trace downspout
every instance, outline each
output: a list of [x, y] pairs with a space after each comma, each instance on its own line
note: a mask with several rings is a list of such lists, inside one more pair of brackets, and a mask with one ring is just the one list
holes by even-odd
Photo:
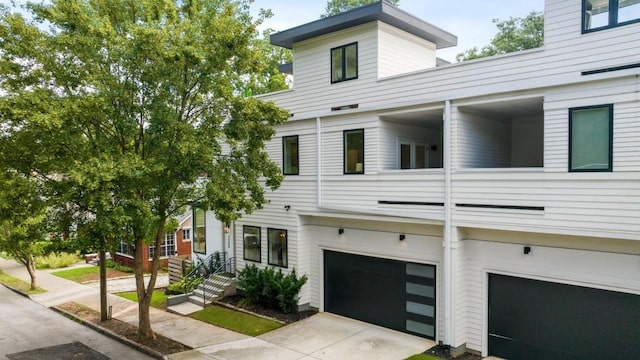
[[452, 196], [451, 192], [452, 157], [451, 110], [451, 101], [446, 100], [443, 119], [443, 135], [445, 186], [445, 190], [444, 209], [445, 213], [444, 232], [444, 257], [443, 261], [444, 293], [444, 344], [453, 346], [452, 341], [452, 322], [453, 296], [452, 278], [453, 274], [452, 257], [452, 227], [451, 223], [452, 219]]
[[322, 206], [322, 145], [321, 122], [321, 118], [317, 116], [316, 121], [316, 139], [317, 149], [316, 148], [317, 155], [317, 206], [320, 207]]

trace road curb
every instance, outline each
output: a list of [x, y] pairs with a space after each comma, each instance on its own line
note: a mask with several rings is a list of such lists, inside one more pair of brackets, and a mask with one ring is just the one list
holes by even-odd
[[0, 283], [2, 285], [8, 289], [16, 293], [17, 294], [27, 298], [30, 298], [31, 300], [31, 296], [28, 294], [18, 289], [12, 287], [6, 284], [2, 283]]
[[54, 307], [49, 307], [54, 311], [66, 317], [92, 329], [100, 333], [124, 344], [156, 359], [162, 360], [166, 360], [168, 358], [164, 355], [148, 347], [130, 340], [115, 333], [107, 329], [101, 327], [95, 324], [85, 320], [70, 313], [61, 309]]

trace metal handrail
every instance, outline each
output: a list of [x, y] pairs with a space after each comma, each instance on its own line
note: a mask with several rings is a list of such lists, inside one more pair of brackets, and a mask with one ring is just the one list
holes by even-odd
[[188, 292], [192, 291], [202, 282], [206, 279], [208, 279], [215, 270], [218, 267], [222, 264], [226, 263], [227, 252], [215, 252], [199, 262], [188, 274], [183, 277], [186, 279], [202, 279], [199, 281], [192, 281], [189, 289], [184, 289]]
[[235, 258], [231, 257], [217, 267], [213, 271], [202, 284], [203, 296], [203, 304], [205, 304], [207, 300], [207, 293], [212, 290], [216, 288], [224, 288], [224, 286], [228, 285], [235, 276], [236, 269], [235, 266]]

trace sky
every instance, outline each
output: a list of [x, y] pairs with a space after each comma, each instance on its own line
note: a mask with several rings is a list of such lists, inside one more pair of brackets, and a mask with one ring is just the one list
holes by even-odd
[[[451, 62], [455, 62], [455, 55], [475, 46], [479, 48], [489, 43], [497, 31], [492, 19], [506, 20], [510, 17], [524, 17], [532, 11], [544, 11], [544, 0], [451, 0], [447, 1], [439, 0], [399, 0], [399, 8], [458, 37], [458, 46], [437, 51], [437, 56]], [[272, 10], [274, 16], [266, 20], [260, 28], [262, 30], [269, 28], [281, 31], [319, 19], [321, 14], [325, 12], [327, 0], [254, 0], [250, 10], [255, 17], [261, 8]], [[27, 0], [14, 0], [18, 4], [23, 4]], [[10, 3], [10, 0], [0, 0], [2, 4]]]
[[[524, 17], [533, 10], [542, 12], [544, 8], [544, 0], [452, 0], [448, 1], [438, 0], [399, 0], [399, 8], [458, 37], [458, 46], [446, 49], [438, 50], [437, 56], [451, 62], [455, 62], [455, 55], [474, 46], [479, 48], [489, 43], [497, 31], [492, 19], [506, 20], [510, 17]], [[275, 15], [271, 18], [266, 20], [261, 29], [271, 28], [278, 31], [284, 30], [316, 20], [325, 12], [327, 0], [254, 0], [252, 7], [252, 13], [257, 14], [260, 8], [271, 9]]]

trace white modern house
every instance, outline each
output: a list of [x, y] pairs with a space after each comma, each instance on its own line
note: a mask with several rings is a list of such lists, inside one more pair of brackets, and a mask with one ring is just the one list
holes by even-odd
[[640, 0], [547, 0], [545, 6], [545, 42], [542, 48], [449, 65], [436, 58], [437, 49], [456, 45], [457, 37], [383, 1], [274, 34], [270, 42], [293, 50], [293, 89], [261, 96], [290, 111], [290, 117], [267, 146], [273, 159], [280, 164], [286, 177], [280, 189], [270, 194], [265, 208], [236, 222], [232, 233], [236, 243], [226, 249], [235, 253], [238, 265], [274, 266], [310, 277], [301, 294], [300, 304], [420, 336], [452, 346], [455, 352], [467, 349], [504, 358], [525, 359], [636, 358], [640, 352]]

